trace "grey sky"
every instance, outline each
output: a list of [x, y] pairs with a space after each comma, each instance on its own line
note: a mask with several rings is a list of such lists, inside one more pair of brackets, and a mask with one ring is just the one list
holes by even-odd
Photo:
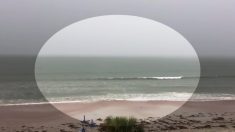
[[158, 22], [148, 19], [140, 17], [135, 16], [123, 15], [107, 15], [105, 16], [95, 17], [83, 20], [76, 23], [72, 24], [61, 30], [51, 37], [46, 43], [43, 47], [40, 52], [40, 56], [140, 56], [175, 57], [192, 57], [197, 58], [196, 53], [191, 45], [184, 37], [174, 30], [167, 26]]
[[235, 30], [235, 7], [234, 9], [235, 0], [179, 0], [175, 1], [169, 0], [113, 0], [115, 1], [105, 0], [100, 1], [92, 0], [69, 0], [71, 1], [63, 0], [56, 1], [40, 0], [41, 1], [24, 0], [18, 1], [14, 0], [0, 1], [0, 55], [12, 55], [16, 54], [27, 55], [36, 55], [44, 43], [56, 32], [68, 25], [75, 22], [86, 18], [103, 15], [117, 14], [128, 15], [133, 15], [153, 19], [169, 26], [179, 32], [189, 40], [200, 56], [235, 56], [234, 50], [235, 36], [234, 38]]

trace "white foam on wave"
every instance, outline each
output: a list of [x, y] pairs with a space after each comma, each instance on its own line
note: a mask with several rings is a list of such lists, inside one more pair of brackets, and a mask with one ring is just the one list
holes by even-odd
[[170, 79], [168, 80], [175, 79], [181, 79], [184, 77], [182, 76], [161, 76], [157, 77], [158, 76], [154, 77], [111, 77], [103, 78], [99, 78], [97, 79], [102, 79], [115, 80], [115, 79], [118, 80], [124, 80], [127, 79], [125, 80], [136, 79], [151, 79], [162, 80], [166, 80]]
[[235, 94], [224, 94], [220, 93], [222, 94], [218, 93], [216, 94], [214, 93], [215, 94], [202, 93], [198, 94], [200, 93], [196, 94], [192, 94], [194, 95], [190, 98], [190, 101], [212, 101], [227, 100], [235, 100]]
[[10, 103], [4, 104], [3, 101], [1, 105], [0, 103], [0, 106], [11, 106], [30, 105], [36, 105], [47, 104], [54, 103], [52, 104], [65, 103], [84, 103], [102, 101], [115, 101], [113, 100], [120, 101], [210, 101], [235, 100], [235, 95], [233, 94], [193, 94], [193, 96], [192, 97], [192, 93], [187, 93], [181, 92], [183, 93], [177, 92], [164, 92], [166, 93], [152, 94], [108, 94], [104, 96], [94, 96], [80, 97], [78, 98], [74, 97], [58, 98], [54, 98], [48, 99], [51, 101], [49, 102], [39, 102], [19, 103]]
[[175, 76], [171, 77], [143, 77], [145, 78], [149, 79], [147, 78], [152, 79], [150, 78], [154, 79], [157, 79], [162, 80], [167, 79], [171, 80], [169, 79], [182, 79], [184, 77], [182, 76]]

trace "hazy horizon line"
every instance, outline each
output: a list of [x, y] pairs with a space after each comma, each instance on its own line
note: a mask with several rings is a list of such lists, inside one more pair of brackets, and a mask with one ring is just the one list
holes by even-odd
[[[57, 56], [53, 55], [48, 55], [50, 56], [40, 56], [41, 57], [49, 57], [47, 58], [52, 57], [50, 58], [55, 57], [61, 57], [66, 58], [68, 57], [73, 58], [77, 57], [78, 58], [173, 58], [177, 57], [182, 58], [195, 58], [195, 56], [119, 56], [121, 55], [117, 56], [65, 56], [55, 55]], [[36, 54], [28, 55], [30, 54], [0, 54], [0, 58], [15, 58], [13, 57], [18, 58], [31, 58], [36, 57], [34, 58], [38, 57], [38, 55]], [[198, 55], [199, 60], [201, 58], [208, 59], [206, 58], [211, 59], [209, 58], [214, 59], [235, 59], [235, 56], [220, 56], [204, 55]]]

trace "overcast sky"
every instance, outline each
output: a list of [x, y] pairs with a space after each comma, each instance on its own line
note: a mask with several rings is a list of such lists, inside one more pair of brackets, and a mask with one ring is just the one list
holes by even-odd
[[107, 16], [102, 16], [86, 19], [70, 25], [64, 28], [51, 37], [46, 43], [43, 47], [40, 52], [40, 56], [125, 56], [134, 57], [138, 56], [163, 57], [192, 57], [197, 58], [196, 52], [188, 41], [180, 34], [171, 28], [161, 23], [148, 19], [140, 17], [127, 15], [105, 15]]
[[45, 42], [55, 33], [70, 24], [86, 18], [104, 15], [116, 14], [127, 15], [131, 15], [149, 18], [158, 21], [167, 25], [179, 32], [190, 41], [200, 56], [235, 56], [234, 50], [235, 48], [235, 25], [234, 27], [235, 19], [235, 0], [179, 0], [175, 1], [169, 0], [106, 0], [99, 1], [95, 0], [60, 0], [56, 1], [40, 0], [41, 1], [24, 0], [18, 1], [14, 0], [0, 1], [0, 55], [36, 55]]

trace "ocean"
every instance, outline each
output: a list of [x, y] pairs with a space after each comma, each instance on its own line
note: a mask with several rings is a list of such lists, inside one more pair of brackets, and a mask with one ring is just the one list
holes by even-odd
[[[42, 94], [49, 102], [71, 102], [69, 101], [85, 102], [107, 100], [118, 100], [141, 101], [155, 100], [174, 101], [185, 101], [192, 97], [190, 100], [195, 101], [226, 100], [235, 99], [234, 84], [234, 80], [233, 76], [227, 74], [232, 72], [222, 72], [226, 74], [217, 74], [216, 69], [210, 69], [210, 75], [202, 71], [206, 69], [200, 68], [200, 63], [194, 58], [165, 58], [143, 57], [42, 57], [37, 59], [35, 66], [35, 71], [36, 83], [33, 81], [3, 81], [0, 83], [1, 91], [0, 97], [3, 98], [0, 102], [2, 104], [8, 104], [41, 103], [46, 101], [41, 98], [34, 98]], [[29, 90], [38, 87], [40, 91], [34, 90]]]
[[183, 100], [190, 97], [191, 93], [196, 89], [200, 74], [200, 67], [199, 62], [191, 58], [175, 59], [177, 58], [155, 58], [147, 57], [143, 58], [121, 57], [64, 57], [57, 58], [53, 57], [42, 57], [37, 60], [35, 72], [37, 82], [40, 89], [49, 101], [64, 101], [66, 100], [71, 101], [75, 100], [82, 101], [116, 100]]

